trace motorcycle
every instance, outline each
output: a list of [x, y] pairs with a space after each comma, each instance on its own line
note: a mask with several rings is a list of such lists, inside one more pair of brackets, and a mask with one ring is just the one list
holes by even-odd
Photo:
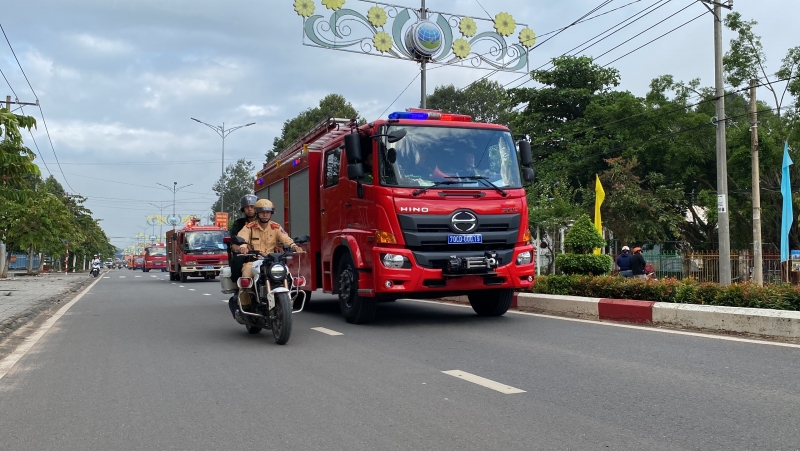
[[[222, 268], [220, 280], [223, 293], [233, 293], [229, 303], [237, 307], [234, 318], [240, 324], [244, 325], [250, 334], [259, 334], [263, 328], [270, 329], [277, 344], [282, 345], [288, 342], [292, 328], [292, 314], [302, 312], [306, 302], [306, 292], [301, 289], [306, 283], [305, 277], [293, 277], [288, 268], [287, 261], [293, 259], [295, 254], [298, 256], [298, 268], [301, 255], [290, 249], [280, 252], [264, 254], [254, 250], [245, 255], [245, 262], [253, 262], [253, 278], [241, 277], [234, 283], [231, 277], [230, 267]], [[242, 289], [250, 296], [251, 301], [249, 310], [243, 309], [238, 294]], [[248, 244], [247, 241], [237, 236], [223, 238], [227, 246]], [[308, 235], [293, 239], [296, 244], [308, 243]], [[293, 310], [294, 305], [299, 305], [299, 309]]]
[[98, 262], [96, 263], [92, 263], [91, 275], [94, 277], [98, 277], [100, 270], [100, 266], [102, 265]]

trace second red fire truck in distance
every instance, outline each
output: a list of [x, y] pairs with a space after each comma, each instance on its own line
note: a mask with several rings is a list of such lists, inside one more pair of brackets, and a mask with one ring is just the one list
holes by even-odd
[[143, 256], [143, 272], [148, 272], [151, 270], [156, 270], [164, 272], [167, 271], [166, 251], [166, 247], [164, 243], [155, 243], [146, 247]]
[[229, 235], [226, 229], [213, 225], [200, 225], [199, 219], [191, 220], [181, 229], [167, 231], [166, 235], [167, 243], [167, 268], [170, 274], [170, 280], [186, 282], [188, 277], [201, 277], [205, 279], [213, 279], [218, 276], [223, 266], [228, 266], [227, 248], [223, 241], [224, 237]]
[[259, 198], [269, 198], [275, 205], [274, 221], [281, 223], [291, 236], [310, 235], [312, 241], [304, 247], [310, 255], [308, 266], [299, 269], [312, 288], [339, 295], [340, 308], [347, 322], [364, 323], [373, 319], [378, 301], [402, 298], [432, 298], [453, 295], [467, 295], [475, 312], [483, 316], [504, 315], [512, 302], [514, 289], [531, 287], [534, 273], [532, 237], [528, 225], [528, 210], [523, 182], [533, 181], [530, 146], [525, 140], [516, 145], [508, 128], [500, 125], [472, 122], [471, 117], [426, 110], [410, 110], [361, 126], [348, 119], [326, 119], [309, 131], [260, 171], [254, 187]]

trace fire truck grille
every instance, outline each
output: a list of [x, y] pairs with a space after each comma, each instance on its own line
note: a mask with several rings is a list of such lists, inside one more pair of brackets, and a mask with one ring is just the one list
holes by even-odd
[[514, 247], [518, 239], [521, 220], [520, 214], [502, 215], [478, 215], [473, 213], [476, 223], [474, 229], [468, 233], [481, 235], [482, 243], [466, 244], [448, 244], [448, 235], [462, 234], [463, 224], [453, 221], [453, 214], [445, 215], [398, 215], [399, 220], [407, 248], [413, 251], [418, 264], [424, 267], [435, 268], [443, 268], [451, 255], [457, 255], [461, 257], [470, 257], [481, 256], [487, 251], [498, 252], [499, 259], [505, 264], [511, 261]]
[[219, 259], [217, 258], [199, 258], [197, 259], [198, 265], [219, 265]]

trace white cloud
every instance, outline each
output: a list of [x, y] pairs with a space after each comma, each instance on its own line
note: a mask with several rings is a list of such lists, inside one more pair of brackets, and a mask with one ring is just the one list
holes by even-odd
[[238, 109], [242, 110], [250, 117], [270, 117], [274, 116], [279, 112], [281, 108], [276, 105], [240, 105]]
[[74, 36], [75, 41], [82, 45], [84, 47], [97, 52], [112, 54], [123, 54], [128, 53], [134, 50], [133, 46], [123, 41], [108, 39], [86, 33], [84, 33]]

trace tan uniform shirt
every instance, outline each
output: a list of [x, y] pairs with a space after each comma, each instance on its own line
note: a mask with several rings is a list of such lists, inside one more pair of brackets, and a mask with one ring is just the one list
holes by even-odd
[[294, 243], [293, 241], [285, 231], [278, 223], [271, 221], [264, 225], [257, 221], [246, 224], [246, 225], [237, 235], [246, 240], [249, 244], [249, 248], [264, 253], [270, 253], [275, 251], [276, 246], [280, 243], [287, 247], [291, 247]]

